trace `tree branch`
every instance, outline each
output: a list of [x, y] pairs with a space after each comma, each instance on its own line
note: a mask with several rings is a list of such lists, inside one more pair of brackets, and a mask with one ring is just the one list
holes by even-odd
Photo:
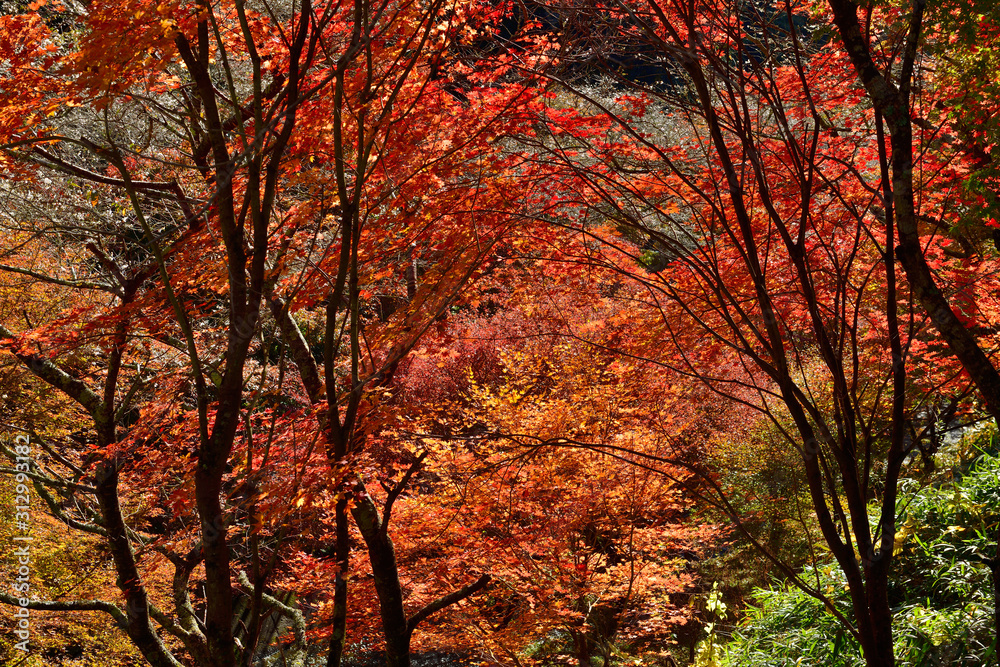
[[28, 609], [42, 611], [104, 611], [113, 617], [117, 625], [124, 630], [127, 626], [126, 614], [116, 605], [110, 602], [95, 599], [66, 601], [52, 601], [28, 600], [26, 605], [20, 605], [21, 599], [4, 592], [0, 592], [0, 603], [15, 606], [22, 606]]
[[[11, 349], [12, 354], [20, 360], [32, 373], [52, 386], [60, 390], [83, 406], [95, 420], [103, 419], [103, 402], [100, 397], [83, 382], [71, 376], [49, 360], [38, 355], [24, 353]], [[17, 340], [15, 334], [0, 324], [0, 339]]]
[[418, 624], [425, 620], [431, 615], [452, 605], [466, 598], [471, 596], [484, 588], [491, 582], [492, 578], [490, 574], [484, 574], [476, 581], [452, 593], [442, 597], [430, 603], [411, 616], [407, 622], [407, 632], [412, 633]]
[[[83, 179], [92, 182], [121, 187], [126, 186], [126, 181], [101, 175], [76, 165], [74, 165], [35, 145], [31, 151], [45, 159], [48, 163], [43, 165]], [[131, 186], [141, 191], [147, 192], [151, 191], [169, 193], [174, 196], [184, 215], [189, 226], [197, 228], [200, 224], [200, 217], [194, 213], [186, 196], [176, 181], [161, 182], [151, 181], [131, 181]]]
[[384, 504], [381, 530], [385, 533], [387, 530], [393, 505], [395, 501], [405, 488], [411, 478], [420, 468], [427, 455], [426, 451], [419, 454], [396, 485], [392, 488], [388, 490], [387, 496]]
[[114, 291], [110, 285], [82, 280], [70, 280], [58, 278], [28, 269], [2, 264], [0, 264], [0, 271], [6, 271], [23, 275], [36, 279], [45, 283], [54, 284], [73, 288], [88, 289], [106, 291]]

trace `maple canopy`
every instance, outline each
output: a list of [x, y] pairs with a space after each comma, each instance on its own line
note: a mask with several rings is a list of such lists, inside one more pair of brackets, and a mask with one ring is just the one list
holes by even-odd
[[[391, 667], [408, 665], [414, 651], [446, 651], [493, 663], [661, 659], [680, 641], [693, 661], [705, 627], [711, 658], [719, 599], [710, 582], [729, 552], [750, 544], [772, 572], [819, 601], [872, 665], [895, 665], [892, 600], [901, 481], [944, 447], [937, 428], [1000, 416], [998, 245], [993, 147], [998, 109], [992, 78], [974, 95], [969, 81], [992, 67], [997, 29], [993, 4], [804, 2], [752, 5], [724, 0], [602, 3], [473, 3], [454, 0], [36, 2], [0, 14], [1, 332], [5, 428], [35, 443], [30, 507], [51, 514], [53, 540], [95, 540], [109, 580], [90, 597], [30, 595], [35, 612], [100, 612], [151, 666], [337, 664], [377, 653]], [[801, 568], [821, 563], [840, 570], [848, 595], [841, 603]], [[806, 548], [785, 552], [776, 525], [793, 524]], [[766, 470], [768, 460], [789, 463], [757, 485], [732, 469]], [[997, 561], [983, 556], [1000, 596]]]

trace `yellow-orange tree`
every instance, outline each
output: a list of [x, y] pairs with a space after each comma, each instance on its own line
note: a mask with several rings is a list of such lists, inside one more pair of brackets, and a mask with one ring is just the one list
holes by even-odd
[[[415, 569], [443, 579], [456, 570], [488, 567], [493, 580], [488, 592], [451, 614], [447, 627], [454, 628], [451, 646], [477, 645], [502, 662], [524, 659], [523, 650], [533, 645], [535, 661], [564, 651], [583, 665], [599, 654], [610, 660], [617, 646], [633, 654], [659, 653], [675, 631], [692, 620], [693, 608], [686, 604], [696, 589], [695, 563], [712, 550], [726, 531], [694, 516], [703, 485], [683, 464], [650, 468], [649, 459], [694, 463], [705, 454], [708, 434], [742, 418], [738, 410], [719, 414], [717, 402], [654, 364], [626, 361], [594, 348], [597, 343], [612, 346], [633, 335], [626, 289], [615, 274], [539, 260], [540, 256], [559, 252], [570, 239], [542, 228], [539, 235], [511, 243], [458, 313], [439, 323], [398, 371], [392, 403], [410, 407], [380, 438], [415, 442], [425, 454], [414, 490], [394, 501], [400, 522], [400, 555]], [[586, 328], [589, 341], [571, 336]]]

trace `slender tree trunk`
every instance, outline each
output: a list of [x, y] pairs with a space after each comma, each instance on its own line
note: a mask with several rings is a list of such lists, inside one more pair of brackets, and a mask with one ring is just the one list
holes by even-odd
[[[974, 333], [967, 328], [936, 283], [921, 246], [914, 194], [913, 177], [912, 121], [910, 115], [908, 76], [903, 78], [898, 88], [885, 78], [872, 59], [868, 40], [864, 37], [857, 16], [857, 6], [849, 0], [830, 0], [835, 22], [846, 50], [875, 107], [885, 118], [891, 142], [892, 190], [899, 244], [898, 258], [904, 269], [914, 295], [926, 311], [934, 325], [979, 390], [984, 406], [1000, 425], [1000, 373], [982, 350]], [[907, 53], [902, 66], [904, 71], [911, 72], [916, 54], [917, 41], [921, 30], [924, 0], [915, 0], [908, 41]]]
[[386, 646], [386, 667], [410, 667], [409, 652], [411, 634], [404, 608], [402, 591], [393, 543], [379, 516], [378, 508], [360, 483], [356, 489], [355, 502], [352, 514], [366, 544], [379, 603]]
[[347, 498], [343, 497], [336, 505], [336, 543], [335, 548], [338, 570], [335, 577], [333, 615], [331, 622], [331, 635], [327, 663], [327, 667], [340, 667], [346, 640], [347, 590], [347, 578], [349, 563], [349, 556], [347, 502]]
[[877, 562], [866, 568], [863, 577], [859, 574], [857, 567], [854, 571], [855, 577], [849, 576], [853, 615], [866, 667], [895, 667], [894, 647], [892, 624], [893, 616], [888, 601], [888, 570], [887, 565]]
[[98, 500], [118, 578], [117, 583], [125, 598], [126, 606], [127, 634], [149, 663], [157, 667], [176, 667], [177, 663], [171, 659], [168, 651], [154, 631], [150, 621], [147, 595], [129, 541], [119, 501], [117, 462], [113, 459], [102, 463], [97, 472], [98, 481], [96, 495]]

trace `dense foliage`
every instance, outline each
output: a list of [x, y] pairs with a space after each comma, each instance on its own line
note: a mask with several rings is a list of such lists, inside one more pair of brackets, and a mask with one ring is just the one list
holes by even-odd
[[256, 667], [384, 663], [404, 667], [421, 658], [496, 664], [896, 665], [985, 664], [1000, 658], [1000, 469], [993, 434], [1000, 419], [1000, 218], [993, 151], [998, 135], [997, 8], [979, 0], [824, 1], [630, 0], [612, 4], [406, 0], [90, 0], [0, 2], [0, 432], [3, 568], [0, 660], [12, 664]]

